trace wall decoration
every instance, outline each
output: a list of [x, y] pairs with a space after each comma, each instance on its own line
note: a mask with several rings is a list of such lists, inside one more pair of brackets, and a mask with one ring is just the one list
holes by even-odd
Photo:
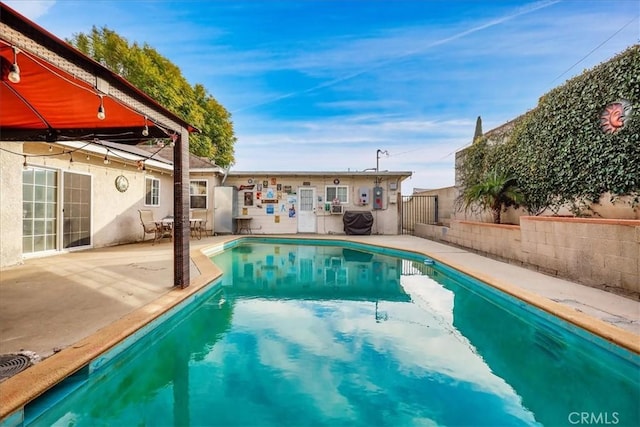
[[116, 189], [120, 192], [126, 192], [129, 186], [129, 182], [127, 178], [123, 175], [120, 175], [116, 177], [115, 182]]
[[267, 199], [276, 199], [276, 194], [274, 188], [270, 187], [265, 190], [265, 194], [264, 198]]
[[288, 213], [289, 218], [295, 218], [296, 214], [295, 206], [296, 205], [292, 204], [289, 209], [289, 215]]
[[632, 107], [631, 103], [626, 100], [622, 100], [609, 104], [602, 113], [600, 118], [601, 128], [604, 133], [611, 134], [615, 133], [624, 128], [626, 122], [631, 115]]
[[336, 185], [340, 184], [340, 180], [337, 178], [333, 180], [333, 183]]
[[239, 187], [239, 191], [248, 190], [253, 190], [254, 186], [255, 185], [240, 185]]
[[276, 223], [280, 223], [280, 215], [275, 215], [274, 218], [274, 222]]
[[248, 213], [248, 208], [244, 207], [242, 209], [242, 215], [247, 215]]
[[268, 204], [266, 207], [266, 214], [269, 215], [273, 215], [275, 212], [275, 208], [273, 204]]
[[283, 192], [279, 191], [277, 193], [277, 199], [280, 200], [282, 199], [282, 193]]
[[282, 184], [277, 184], [277, 188], [276, 186], [277, 191], [282, 191]]
[[258, 184], [257, 185], [257, 191], [262, 191], [263, 187], [264, 186], [260, 183]]
[[245, 192], [244, 195], [244, 205], [247, 206], [253, 206], [253, 192]]
[[254, 179], [250, 178], [247, 180], [248, 184], [253, 184], [253, 180]]
[[295, 195], [289, 195], [287, 198], [287, 203], [290, 204], [296, 204], [297, 202], [297, 196]]
[[264, 180], [263, 183], [263, 187], [268, 187], [269, 183], [268, 180]]
[[261, 200], [262, 198], [262, 192], [258, 191], [257, 193], [256, 191], [256, 200]]
[[292, 191], [292, 187], [289, 185], [285, 185], [284, 188], [284, 192], [290, 194]]
[[277, 183], [277, 179], [274, 177], [272, 177], [271, 180], [271, 185], [276, 185]]

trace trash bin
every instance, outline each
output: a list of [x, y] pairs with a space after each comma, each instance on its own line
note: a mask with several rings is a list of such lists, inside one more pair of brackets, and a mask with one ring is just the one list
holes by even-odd
[[343, 215], [344, 232], [348, 235], [370, 235], [371, 233], [373, 221], [373, 214], [369, 211], [346, 211]]

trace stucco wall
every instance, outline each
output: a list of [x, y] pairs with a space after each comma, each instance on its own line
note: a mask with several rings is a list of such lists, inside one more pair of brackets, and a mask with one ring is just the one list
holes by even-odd
[[[22, 263], [22, 178], [23, 160], [21, 156], [9, 153], [5, 151], [0, 151], [0, 257], [0, 268]], [[2, 142], [3, 148], [15, 153], [22, 153], [23, 148], [21, 143]]]
[[611, 289], [640, 298], [640, 221], [580, 218], [544, 217], [522, 216], [520, 226], [491, 224], [466, 221], [452, 221], [450, 227], [436, 226], [421, 224], [416, 227], [416, 235], [434, 240], [450, 243], [511, 262], [519, 263], [553, 275], [564, 277], [582, 284], [600, 288]]
[[[316, 233], [321, 234], [344, 234], [343, 215], [333, 214], [325, 210], [325, 186], [334, 186], [334, 180], [339, 179], [339, 185], [348, 187], [348, 203], [344, 205], [344, 211], [371, 211], [373, 216], [372, 234], [381, 234], [394, 235], [398, 234], [398, 223], [399, 219], [397, 197], [401, 190], [399, 184], [395, 191], [391, 191], [389, 185], [390, 180], [395, 182], [399, 179], [384, 178], [379, 185], [384, 188], [383, 203], [383, 209], [374, 210], [371, 200], [373, 196], [372, 191], [370, 201], [367, 205], [360, 205], [359, 200], [359, 188], [366, 188], [373, 189], [374, 185], [373, 177], [360, 177], [335, 175], [329, 176], [313, 176], [305, 177], [282, 174], [276, 177], [270, 176], [262, 176], [258, 173], [249, 177], [245, 176], [229, 176], [225, 182], [225, 186], [234, 186], [238, 188], [243, 185], [249, 185], [249, 179], [256, 186], [252, 189], [238, 190], [238, 210], [241, 215], [246, 208], [246, 215], [252, 217], [251, 225], [252, 233], [257, 234], [294, 234], [298, 232], [298, 211], [295, 217], [289, 218], [288, 211], [290, 204], [288, 200], [288, 195], [284, 190], [285, 186], [290, 186], [297, 202], [297, 192], [300, 187], [311, 188], [315, 189], [316, 198], [315, 213]], [[281, 189], [280, 193], [276, 192], [279, 201], [274, 204], [274, 214], [267, 214], [266, 204], [257, 199], [258, 184], [262, 185], [265, 180], [271, 188], [271, 178], [276, 178], [275, 188], [280, 183]], [[253, 192], [253, 206], [244, 206], [244, 192]], [[265, 191], [264, 187], [260, 194], [264, 195]]]
[[[57, 147], [51, 152], [48, 151], [48, 145], [40, 143], [3, 143], [3, 147], [15, 152], [24, 150], [24, 154], [29, 154], [28, 163], [30, 167], [46, 168], [58, 171], [71, 171], [75, 173], [91, 176], [92, 196], [92, 247], [100, 247], [140, 241], [143, 236], [138, 209], [151, 209], [158, 219], [173, 213], [173, 178], [170, 171], [161, 171], [150, 168], [145, 172], [140, 171], [131, 163], [125, 165], [112, 155], [110, 164], [105, 165], [103, 157], [91, 154], [87, 160], [87, 153], [75, 152], [73, 164], [68, 154], [60, 155], [63, 150]], [[0, 194], [2, 206], [0, 217], [0, 246], [1, 254], [0, 267], [5, 267], [21, 263], [23, 259], [22, 240], [22, 186], [23, 158], [0, 150], [1, 181]], [[145, 189], [145, 175], [160, 179], [160, 207], [144, 207]], [[127, 191], [119, 192], [116, 188], [114, 179], [121, 174], [128, 178], [129, 184]], [[146, 239], [153, 237], [147, 234]], [[38, 253], [27, 256], [41, 255]]]

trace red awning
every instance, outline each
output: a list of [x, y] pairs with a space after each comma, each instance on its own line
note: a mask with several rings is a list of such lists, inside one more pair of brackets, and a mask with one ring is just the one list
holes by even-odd
[[[183, 128], [193, 132], [198, 130], [161, 106], [155, 101], [121, 77], [17, 13], [1, 2], [0, 51], [1, 70], [0, 93], [0, 141], [54, 141], [60, 139], [89, 139], [98, 138], [127, 143], [135, 143], [148, 138], [166, 138]], [[19, 82], [12, 82], [9, 77], [14, 62], [19, 68]], [[104, 120], [98, 119], [98, 109], [102, 105], [104, 112]], [[148, 135], [142, 135], [146, 125], [148, 129]]]

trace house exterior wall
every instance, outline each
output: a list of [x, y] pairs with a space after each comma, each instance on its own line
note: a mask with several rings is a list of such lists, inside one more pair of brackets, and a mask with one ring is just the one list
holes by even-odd
[[[0, 268], [11, 265], [16, 265], [22, 263], [22, 181], [23, 158], [2, 150], [0, 154], [0, 235]], [[11, 143], [3, 142], [2, 147], [16, 153], [22, 153], [23, 148], [21, 143]]]
[[221, 185], [222, 178], [217, 174], [213, 174], [210, 172], [190, 172], [190, 181], [196, 180], [201, 181], [207, 181], [207, 204], [205, 209], [192, 209], [192, 215], [206, 219], [205, 229], [207, 234], [211, 234], [215, 228], [214, 209], [214, 188]]
[[[91, 155], [87, 161], [87, 153], [75, 152], [72, 165], [69, 155], [55, 155], [56, 152], [61, 153], [62, 149], [56, 148], [53, 155], [48, 151], [47, 144], [37, 143], [16, 144], [16, 148], [22, 146], [25, 154], [29, 154], [28, 163], [30, 167], [44, 168], [59, 171], [68, 171], [91, 176], [92, 205], [91, 212], [91, 247], [101, 247], [142, 241], [143, 235], [138, 209], [151, 209], [157, 219], [173, 214], [173, 178], [170, 172], [149, 169], [145, 172], [139, 170], [131, 163], [125, 165], [111, 156], [111, 163], [105, 166], [103, 157]], [[1, 253], [0, 268], [22, 263], [22, 176], [24, 159], [12, 154], [0, 152], [0, 165], [2, 165], [2, 184], [1, 191], [2, 203], [0, 231], [0, 243]], [[160, 181], [160, 207], [145, 207], [145, 176], [156, 178]], [[129, 180], [129, 188], [124, 192], [120, 192], [116, 189], [115, 180], [118, 175], [124, 175]], [[41, 253], [37, 253], [26, 256], [36, 256]], [[15, 148], [11, 147], [12, 151], [16, 152]]]
[[[383, 200], [382, 209], [373, 209], [373, 189], [376, 185], [374, 176], [357, 176], [336, 174], [324, 176], [312, 175], [308, 176], [286, 175], [262, 175], [258, 172], [253, 175], [229, 175], [224, 185], [238, 187], [238, 214], [252, 217], [251, 228], [253, 234], [298, 234], [298, 211], [293, 218], [289, 216], [290, 202], [295, 199], [295, 209], [298, 210], [297, 199], [299, 188], [314, 188], [316, 197], [315, 210], [316, 234], [344, 234], [343, 214], [333, 214], [325, 208], [327, 201], [325, 197], [326, 186], [348, 186], [348, 203], [343, 205], [343, 211], [367, 211], [372, 213], [374, 219], [371, 234], [381, 234], [394, 235], [398, 234], [399, 218], [398, 195], [401, 191], [400, 182], [403, 177], [386, 176], [381, 178], [378, 185], [383, 188]], [[276, 188], [277, 203], [273, 203], [273, 213], [268, 213], [267, 208], [268, 203], [264, 203], [265, 185]], [[369, 201], [366, 205], [359, 203], [359, 190], [369, 189]], [[253, 193], [253, 205], [245, 206], [245, 193]], [[390, 182], [397, 183], [396, 190], [391, 190]], [[290, 195], [284, 190], [291, 187]], [[246, 189], [252, 184], [254, 189]], [[281, 191], [277, 190], [279, 184]], [[261, 193], [259, 199], [257, 192]]]

